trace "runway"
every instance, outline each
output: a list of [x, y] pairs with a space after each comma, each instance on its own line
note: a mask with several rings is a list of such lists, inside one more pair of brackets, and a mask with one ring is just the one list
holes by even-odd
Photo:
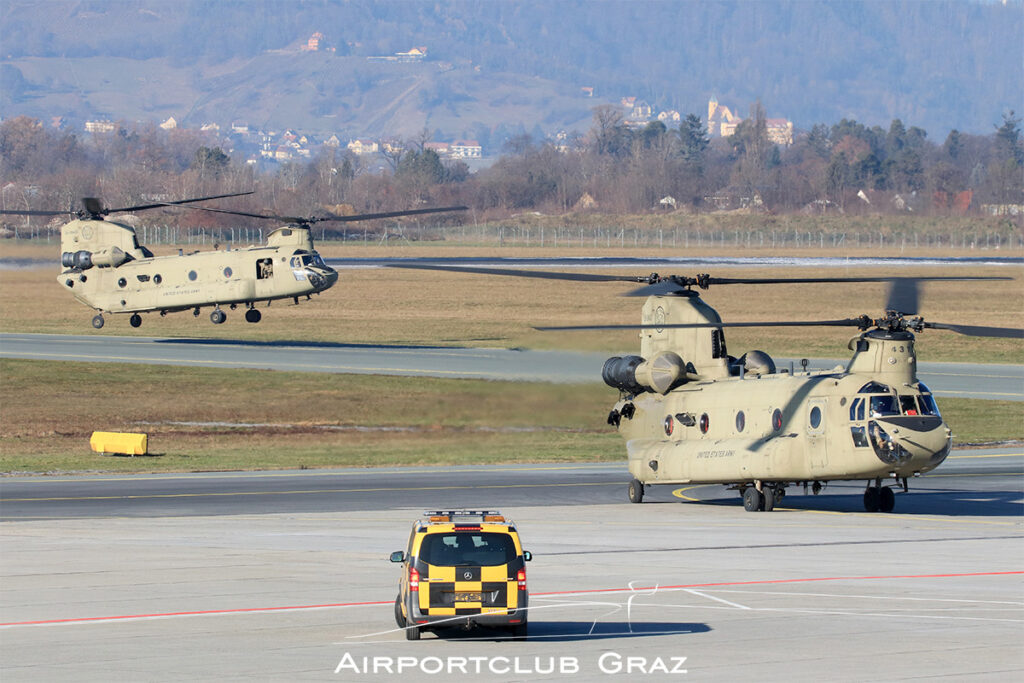
[[[68, 361], [139, 363], [225, 368], [251, 368], [308, 372], [373, 374], [564, 382], [600, 382], [601, 370], [608, 353], [596, 353], [429, 346], [371, 345], [330, 343], [262, 342], [178, 338], [0, 333], [0, 357]], [[917, 375], [939, 396], [1024, 401], [1024, 366], [1014, 365], [921, 362]], [[825, 369], [848, 363], [848, 359], [811, 359], [810, 369]], [[792, 360], [799, 371], [801, 365], [792, 359], [776, 359], [779, 369], [788, 368]]]
[[[653, 678], [727, 680], [753, 676], [768, 681], [851, 681], [946, 677], [1021, 678], [1024, 662], [1019, 645], [1024, 634], [1023, 452], [959, 451], [933, 474], [912, 481], [910, 494], [899, 493], [894, 514], [864, 513], [859, 504], [863, 484], [833, 485], [817, 498], [792, 488], [783, 506], [770, 513], [747, 513], [734, 493], [718, 487], [655, 487], [642, 505], [626, 503], [624, 465], [522, 466], [206, 474], [119, 477], [11, 478], [0, 481], [0, 673], [4, 680], [327, 680], [388, 681], [401, 679], [512, 680], [613, 680]], [[400, 567], [387, 562], [389, 552], [405, 547], [410, 524], [426, 507], [496, 507], [512, 517], [533, 560], [529, 564], [530, 638], [517, 643], [490, 632], [450, 630], [409, 643], [391, 618]]]

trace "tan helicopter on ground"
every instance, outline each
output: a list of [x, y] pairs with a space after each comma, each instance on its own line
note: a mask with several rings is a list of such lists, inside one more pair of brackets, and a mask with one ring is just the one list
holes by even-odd
[[[640, 278], [601, 275], [417, 265], [411, 267], [574, 280], [647, 282], [630, 296], [646, 296], [640, 326], [544, 327], [540, 330], [611, 329], [641, 329], [641, 356], [610, 357], [601, 372], [605, 383], [621, 392], [607, 420], [625, 438], [631, 480], [627, 489], [630, 502], [641, 503], [646, 486], [654, 484], [723, 484], [739, 491], [746, 511], [772, 510], [790, 485], [801, 484], [818, 493], [824, 483], [839, 480], [867, 480], [863, 504], [869, 512], [894, 510], [895, 491], [881, 482], [894, 479], [907, 492], [907, 478], [932, 470], [944, 461], [951, 448], [951, 429], [944, 423], [929, 388], [916, 377], [915, 333], [930, 328], [977, 336], [1024, 338], [1024, 330], [926, 322], [918, 313], [918, 280], [1011, 279], [959, 277], [909, 278], [763, 278], [661, 277], [655, 274]], [[722, 284], [826, 283], [890, 281], [890, 291], [885, 316], [822, 321], [725, 322], [693, 289]], [[854, 326], [862, 331], [848, 342], [853, 355], [847, 365], [824, 371], [779, 370], [766, 352], [749, 351], [738, 358], [728, 355], [723, 327], [816, 326]]]
[[159, 312], [161, 316], [171, 312], [190, 310], [198, 317], [202, 307], [213, 306], [209, 320], [218, 325], [227, 320], [222, 305], [233, 310], [244, 305], [246, 322], [258, 323], [262, 316], [255, 304], [289, 298], [295, 301], [329, 289], [337, 281], [338, 273], [326, 264], [314, 247], [309, 225], [324, 221], [360, 221], [467, 209], [463, 207], [434, 208], [344, 216], [332, 215], [305, 218], [265, 215], [205, 207], [184, 207], [288, 223], [270, 232], [266, 245], [165, 256], [157, 256], [138, 242], [134, 227], [105, 219], [108, 214], [172, 206], [251, 193], [247, 192], [106, 210], [96, 198], [85, 198], [82, 211], [1, 211], [5, 214], [48, 216], [70, 214], [77, 217], [61, 227], [62, 271], [56, 279], [82, 303], [98, 311], [91, 321], [96, 330], [105, 326], [104, 313], [128, 314], [131, 327], [142, 325], [141, 312]]

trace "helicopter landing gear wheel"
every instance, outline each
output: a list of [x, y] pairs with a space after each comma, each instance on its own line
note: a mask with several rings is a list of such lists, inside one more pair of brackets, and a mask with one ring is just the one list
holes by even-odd
[[226, 319], [226, 314], [219, 309], [215, 309], [215, 310], [211, 312], [210, 317], [211, 322], [215, 324], [222, 324]]
[[246, 311], [245, 316], [245, 320], [250, 323], [256, 323], [260, 322], [261, 318], [261, 312], [255, 308], [251, 308]]
[[761, 492], [752, 486], [743, 490], [743, 499], [744, 509], [749, 512], [752, 512], [762, 510], [764, 505], [764, 498]]
[[768, 512], [773, 511], [777, 497], [777, 493], [775, 489], [771, 487], [765, 486], [762, 493], [763, 502], [761, 510]]
[[92, 326], [96, 329], [100, 329], [105, 325], [105, 321], [102, 315], [97, 315], [92, 318]]
[[878, 509], [882, 512], [888, 513], [893, 511], [895, 504], [895, 495], [893, 489], [890, 487], [881, 487], [879, 490], [879, 500]]
[[136, 328], [140, 327], [142, 323], [142, 320], [140, 315], [136, 313], [131, 316], [129, 320], [131, 327]]
[[641, 503], [644, 495], [644, 485], [635, 478], [629, 482], [628, 489], [628, 496], [631, 503]]
[[869, 486], [864, 493], [863, 501], [866, 512], [877, 512], [880, 508], [880, 500], [881, 496], [880, 491], [880, 487]]

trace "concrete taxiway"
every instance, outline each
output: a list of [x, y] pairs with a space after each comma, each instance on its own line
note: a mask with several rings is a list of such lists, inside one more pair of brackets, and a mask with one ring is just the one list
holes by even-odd
[[[862, 484], [833, 484], [820, 496], [802, 496], [796, 488], [773, 513], [746, 513], [734, 493], [715, 487], [652, 488], [643, 505], [626, 504], [621, 465], [523, 466], [67, 478], [13, 478], [0, 481], [0, 622], [0, 676], [5, 680], [418, 680], [661, 680], [687, 677], [708, 680], [895, 680], [930, 677], [1008, 679], [1024, 675], [1024, 528], [1024, 452], [960, 450], [936, 472], [913, 481], [892, 514], [862, 513], [859, 503]], [[527, 566], [531, 597], [530, 639], [512, 642], [497, 633], [453, 630], [408, 643], [391, 617], [399, 570], [386, 556], [407, 542], [409, 525], [426, 507], [495, 506], [513, 517], [534, 560]]]

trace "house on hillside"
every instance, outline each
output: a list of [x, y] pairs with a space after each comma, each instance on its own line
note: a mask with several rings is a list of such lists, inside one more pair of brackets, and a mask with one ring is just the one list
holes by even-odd
[[93, 120], [85, 122], [85, 131], [91, 133], [104, 133], [113, 132], [116, 127], [114, 123], [108, 120]]
[[359, 156], [374, 154], [379, 152], [379, 146], [377, 142], [371, 140], [359, 139], [349, 141], [347, 148], [355, 154]]
[[767, 138], [776, 145], [788, 146], [793, 143], [793, 123], [787, 119], [781, 118], [766, 118]]
[[475, 140], [458, 140], [451, 144], [451, 156], [455, 158], [478, 158], [482, 157], [482, 146]]
[[176, 129], [178, 125], [176, 121], [173, 117], [169, 117], [168, 119], [159, 125], [160, 128], [166, 130], [171, 130]]

